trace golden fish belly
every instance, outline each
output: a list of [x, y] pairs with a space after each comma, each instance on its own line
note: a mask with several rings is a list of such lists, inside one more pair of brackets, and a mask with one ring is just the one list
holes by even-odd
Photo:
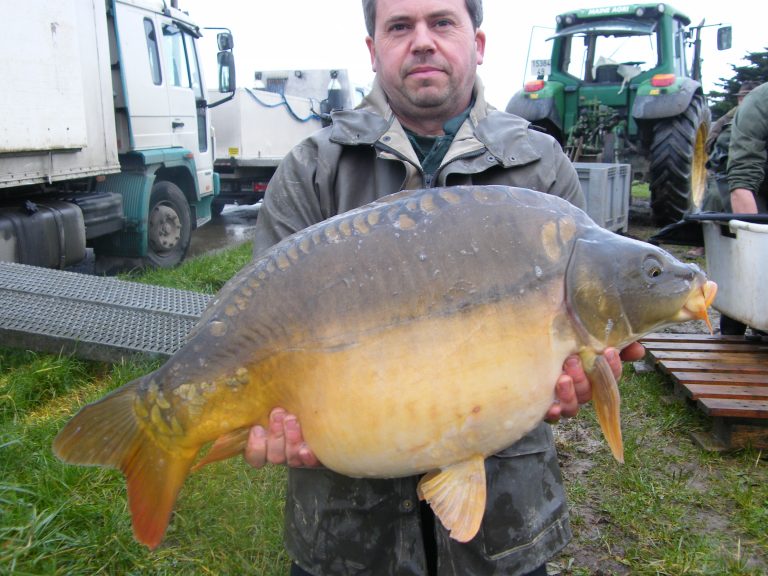
[[489, 455], [512, 444], [539, 423], [554, 400], [554, 387], [565, 357], [576, 349], [575, 340], [560, 309], [562, 300], [542, 295], [540, 303], [526, 299], [525, 308], [511, 301], [484, 305], [460, 313], [399, 324], [358, 336], [343, 346], [290, 351], [273, 366], [286, 368], [291, 373], [271, 375], [296, 391], [287, 407], [299, 416], [306, 441], [326, 466], [349, 476], [392, 477], [422, 472], [444, 466], [476, 454]]

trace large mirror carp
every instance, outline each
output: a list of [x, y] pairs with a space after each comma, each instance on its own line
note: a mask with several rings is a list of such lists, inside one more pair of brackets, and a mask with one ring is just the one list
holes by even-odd
[[251, 425], [267, 424], [269, 411], [277, 405], [298, 416], [306, 441], [326, 467], [348, 476], [377, 478], [424, 474], [418, 489], [456, 540], [467, 541], [477, 533], [484, 512], [486, 495], [484, 458], [511, 445], [541, 422], [554, 399], [554, 388], [567, 355], [579, 353], [588, 372], [599, 422], [616, 459], [622, 459], [618, 387], [601, 353], [608, 345], [619, 348], [664, 325], [706, 316], [717, 287], [694, 265], [683, 264], [659, 248], [600, 229], [584, 212], [557, 197], [519, 188], [477, 186], [405, 191], [337, 216], [288, 237], [248, 265], [223, 287], [181, 349], [157, 370], [126, 385], [83, 409], [63, 428], [54, 441], [54, 451], [64, 462], [115, 467], [125, 473], [135, 538], [154, 549], [162, 540], [178, 491], [204, 445], [217, 441], [201, 463], [240, 454]]

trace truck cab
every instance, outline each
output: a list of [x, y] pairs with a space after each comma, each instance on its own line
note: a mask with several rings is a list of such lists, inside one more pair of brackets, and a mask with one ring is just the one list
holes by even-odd
[[122, 234], [105, 237], [96, 243], [102, 255], [131, 253], [144, 254], [150, 264], [160, 267], [177, 264], [184, 256], [194, 229], [210, 220], [210, 207], [218, 185], [213, 168], [212, 142], [206, 90], [197, 45], [201, 32], [187, 14], [162, 2], [147, 0], [115, 0], [108, 14], [112, 83], [115, 96], [115, 116], [118, 151], [122, 166], [130, 171], [142, 171], [141, 190], [134, 190], [135, 179], [126, 177], [126, 171], [98, 186], [103, 189], [119, 186], [124, 200], [136, 195], [137, 202], [128, 206], [133, 213], [125, 215], [134, 223]]
[[[0, 125], [0, 257], [5, 260], [50, 267], [65, 267], [84, 258], [86, 246], [93, 247], [97, 260], [127, 260], [127, 265], [174, 266], [184, 258], [194, 229], [211, 219], [211, 205], [220, 185], [213, 167], [213, 142], [206, 85], [197, 48], [201, 30], [186, 13], [163, 0], [61, 0], [56, 3], [9, 4], [0, 23], [0, 53], [10, 54], [25, 46], [23, 57], [2, 59], [3, 83], [0, 94], [5, 109]], [[223, 34], [219, 55], [221, 90], [233, 92], [235, 83], [231, 35]]]
[[[118, 119], [118, 140], [120, 153], [162, 149], [186, 149], [192, 155], [196, 170], [197, 197], [211, 196], [214, 192], [212, 162], [210, 150], [210, 125], [206, 105], [206, 96], [196, 42], [201, 33], [186, 14], [172, 8], [156, 11], [120, 1], [115, 4], [116, 14], [111, 32], [113, 84], [116, 88]], [[144, 58], [125, 57], [130, 54], [143, 54]]]

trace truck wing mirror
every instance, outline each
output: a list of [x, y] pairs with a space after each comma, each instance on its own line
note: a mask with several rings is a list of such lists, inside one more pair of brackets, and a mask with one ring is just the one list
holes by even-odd
[[219, 51], [225, 51], [232, 50], [234, 46], [233, 37], [231, 33], [227, 32], [222, 32], [217, 34], [217, 39], [218, 47]]
[[718, 29], [717, 32], [717, 49], [721, 51], [724, 50], [730, 49], [732, 45], [732, 26], [726, 26]]
[[228, 51], [220, 51], [217, 55], [219, 70], [219, 91], [223, 93], [234, 92], [236, 88], [236, 78], [234, 57], [232, 52]]

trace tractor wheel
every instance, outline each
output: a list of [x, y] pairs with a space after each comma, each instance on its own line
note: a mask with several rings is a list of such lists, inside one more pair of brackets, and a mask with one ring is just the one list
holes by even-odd
[[695, 212], [701, 209], [707, 184], [706, 162], [707, 158], [705, 143], [708, 135], [711, 115], [702, 95], [696, 93], [687, 109], [679, 116], [657, 122], [653, 129], [653, 139], [650, 151], [650, 164], [649, 168], [651, 199], [651, 206], [654, 222], [657, 226], [663, 226], [681, 220], [685, 212]]
[[189, 205], [182, 191], [173, 183], [166, 181], [159, 181], [153, 187], [150, 200], [148, 228], [148, 250], [145, 260], [147, 265], [157, 268], [169, 268], [177, 265], [184, 259], [191, 240], [191, 213]]

